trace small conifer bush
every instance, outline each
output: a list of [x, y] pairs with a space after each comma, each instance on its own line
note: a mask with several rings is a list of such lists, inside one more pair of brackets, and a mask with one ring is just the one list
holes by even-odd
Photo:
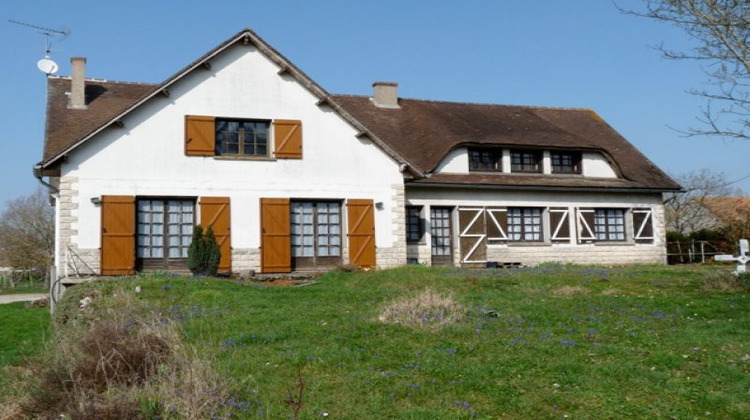
[[194, 275], [214, 275], [218, 272], [218, 267], [221, 255], [220, 248], [217, 242], [211, 226], [206, 229], [205, 234], [201, 225], [196, 225], [193, 230], [192, 241], [188, 251], [188, 267]]

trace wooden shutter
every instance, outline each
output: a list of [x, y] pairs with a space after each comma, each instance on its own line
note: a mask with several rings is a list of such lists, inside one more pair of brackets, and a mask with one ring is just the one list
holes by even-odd
[[101, 275], [130, 275], [135, 274], [135, 236], [136, 232], [135, 223], [135, 196], [102, 196], [101, 204]]
[[550, 208], [549, 212], [551, 233], [550, 239], [554, 242], [566, 242], [570, 240], [569, 212], [569, 208]]
[[349, 199], [347, 202], [348, 234], [349, 250], [349, 260], [351, 264], [361, 267], [374, 267], [376, 263], [375, 230], [374, 211], [374, 205], [373, 200], [365, 199]]
[[489, 244], [497, 244], [507, 241], [507, 208], [489, 208], [486, 210], [487, 216], [487, 239]]
[[578, 242], [590, 242], [596, 240], [596, 236], [593, 229], [594, 225], [595, 209], [578, 209], [577, 215], [578, 227]]
[[274, 120], [274, 132], [275, 154], [275, 158], [302, 159], [302, 123], [298, 120]]
[[215, 135], [216, 131], [215, 124], [215, 118], [208, 116], [197, 116], [187, 115], [185, 118], [185, 153], [189, 156], [213, 156], [215, 153]]
[[653, 214], [651, 209], [633, 209], [632, 211], [634, 234], [634, 239], [636, 243], [653, 243], [654, 239], [653, 226]]
[[231, 228], [230, 201], [230, 197], [201, 197], [199, 202], [200, 206], [201, 219], [201, 225], [205, 231], [209, 226], [212, 227], [216, 240], [219, 245], [221, 254], [218, 271], [221, 272], [231, 272], [231, 239], [230, 234]]
[[261, 198], [261, 271], [264, 273], [284, 273], [291, 272], [291, 241], [290, 202], [290, 198]]

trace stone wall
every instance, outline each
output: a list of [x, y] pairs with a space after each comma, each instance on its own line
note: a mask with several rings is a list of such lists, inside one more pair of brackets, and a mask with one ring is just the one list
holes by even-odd
[[[392, 184], [391, 209], [391, 232], [393, 240], [391, 247], [380, 247], [376, 249], [376, 263], [378, 268], [390, 268], [405, 265], [407, 256], [405, 219], [405, 192], [403, 184]], [[380, 227], [375, 228], [387, 228], [386, 226]]]
[[77, 177], [65, 176], [59, 180], [59, 197], [57, 201], [59, 220], [59, 241], [60, 245], [58, 259], [61, 265], [58, 269], [58, 275], [71, 276], [86, 276], [100, 274], [100, 250], [96, 248], [79, 248], [76, 240], [78, 235], [80, 223], [78, 215], [80, 200], [77, 188], [78, 181]]

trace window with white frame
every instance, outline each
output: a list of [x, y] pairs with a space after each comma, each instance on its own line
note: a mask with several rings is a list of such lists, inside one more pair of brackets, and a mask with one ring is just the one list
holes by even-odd
[[625, 211], [622, 209], [595, 209], [594, 216], [594, 235], [598, 241], [625, 241]]
[[507, 236], [510, 241], [526, 241], [537, 242], [543, 240], [542, 233], [542, 208], [507, 208]]

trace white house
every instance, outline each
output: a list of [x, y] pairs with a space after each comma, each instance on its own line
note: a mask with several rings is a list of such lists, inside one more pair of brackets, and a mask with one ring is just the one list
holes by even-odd
[[116, 82], [85, 78], [85, 58], [72, 58], [72, 77], [49, 77], [46, 133], [43, 160], [35, 166], [36, 176], [53, 187], [56, 209], [56, 266], [60, 275], [90, 274], [115, 275], [145, 270], [184, 270], [194, 224], [212, 225], [222, 249], [221, 271], [274, 273], [328, 268], [342, 264], [391, 267], [411, 262], [429, 264], [538, 263], [548, 261], [599, 263], [665, 262], [664, 220], [661, 193], [681, 188], [590, 110], [451, 103], [398, 98], [395, 83], [375, 83], [373, 97], [331, 95], [249, 29], [245, 29], [158, 85]]

